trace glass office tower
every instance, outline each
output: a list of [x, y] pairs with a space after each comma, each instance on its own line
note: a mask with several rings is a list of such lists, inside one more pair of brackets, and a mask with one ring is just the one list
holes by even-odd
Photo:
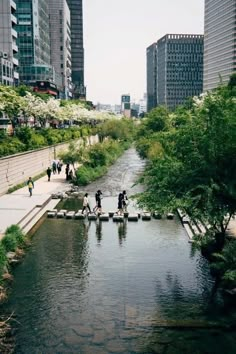
[[19, 50], [19, 66], [20, 82], [27, 84], [33, 84], [37, 81], [55, 81], [55, 73], [50, 63], [50, 42], [49, 19], [49, 15], [48, 0], [16, 0], [17, 8], [16, 14], [17, 18], [17, 27], [18, 37], [17, 42]]
[[236, 71], [236, 25], [235, 27], [236, 19], [236, 0], [205, 0], [205, 29], [204, 52], [204, 82], [203, 87], [204, 91], [213, 89], [218, 86], [221, 81], [225, 83], [228, 81], [231, 74]]
[[185, 104], [187, 99], [202, 93], [203, 87], [203, 56], [204, 36], [195, 34], [168, 34], [157, 41], [157, 105], [164, 105], [171, 109], [175, 109], [177, 106]]
[[84, 83], [84, 58], [83, 35], [83, 11], [82, 0], [67, 0], [71, 15], [71, 38], [72, 60], [72, 82], [74, 87], [73, 92], [75, 98], [85, 98], [86, 94]]

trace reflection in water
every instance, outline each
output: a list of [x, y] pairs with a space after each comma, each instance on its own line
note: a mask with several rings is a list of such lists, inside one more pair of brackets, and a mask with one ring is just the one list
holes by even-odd
[[122, 246], [126, 239], [127, 231], [127, 219], [126, 219], [122, 222], [117, 222], [117, 226], [118, 234], [119, 245]]
[[96, 222], [96, 233], [97, 241], [98, 245], [100, 245], [102, 240], [102, 222], [98, 219]]

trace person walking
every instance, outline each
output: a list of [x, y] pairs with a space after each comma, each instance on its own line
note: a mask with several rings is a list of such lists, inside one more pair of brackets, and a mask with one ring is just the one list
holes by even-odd
[[67, 182], [69, 179], [69, 172], [70, 168], [69, 164], [67, 164], [65, 169], [66, 177]]
[[57, 166], [57, 171], [59, 175], [61, 173], [62, 165], [60, 161], [58, 161]]
[[32, 195], [32, 191], [34, 187], [34, 183], [31, 177], [30, 176], [27, 182], [28, 190], [29, 190], [30, 198]]
[[95, 195], [96, 206], [93, 208], [93, 212], [99, 211], [97, 212], [101, 214], [102, 212], [102, 208], [101, 204], [102, 194], [101, 190], [98, 190]]
[[55, 162], [54, 160], [52, 166], [53, 174], [56, 174], [57, 168], [56, 160]]
[[118, 198], [118, 210], [117, 214], [122, 215], [123, 213], [123, 201], [124, 197], [123, 193], [119, 193]]
[[91, 213], [91, 209], [89, 203], [88, 193], [87, 192], [84, 196], [83, 200], [83, 204], [82, 215], [87, 208], [89, 211], [89, 213]]
[[127, 207], [129, 203], [127, 194], [125, 190], [123, 192], [123, 198], [122, 202], [123, 206], [123, 211], [127, 212]]
[[48, 181], [50, 181], [51, 175], [52, 170], [51, 169], [49, 166], [48, 169], [46, 171], [48, 177]]

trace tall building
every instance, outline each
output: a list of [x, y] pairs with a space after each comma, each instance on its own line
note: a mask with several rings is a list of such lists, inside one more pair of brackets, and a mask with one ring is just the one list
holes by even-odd
[[203, 35], [189, 34], [168, 34], [157, 41], [157, 105], [165, 105], [170, 109], [174, 109], [178, 106], [184, 104], [188, 98], [198, 95], [203, 91], [203, 55], [204, 37]]
[[125, 94], [121, 96], [121, 112], [125, 117], [130, 118], [131, 116], [131, 99], [129, 94]]
[[148, 47], [146, 51], [146, 58], [147, 88], [147, 110], [149, 111], [155, 107], [157, 106], [157, 54], [157, 43], [154, 43]]
[[15, 29], [17, 24], [17, 20], [15, 16], [16, 9], [16, 5], [15, 1], [11, 0], [8, 1], [4, 0], [0, 0], [0, 84], [9, 85], [13, 86], [18, 84], [19, 75], [18, 72], [18, 61], [17, 57], [18, 47], [16, 43], [17, 33]]
[[82, 0], [67, 0], [71, 15], [71, 37], [72, 59], [72, 79], [74, 90], [73, 88], [75, 98], [86, 98], [86, 90], [84, 84], [84, 58], [83, 35], [83, 11]]
[[61, 75], [62, 83], [61, 98], [67, 99], [72, 98], [71, 68], [71, 40], [70, 17], [70, 11], [68, 6], [66, 0], [49, 0], [50, 27], [50, 35], [51, 63], [56, 72]]
[[213, 89], [219, 85], [220, 81], [227, 82], [231, 74], [236, 71], [236, 25], [235, 27], [236, 19], [236, 0], [205, 0], [205, 28], [204, 51], [204, 82], [203, 87], [204, 91]]
[[49, 19], [49, 4], [48, 0], [16, 0], [17, 8], [16, 14], [18, 22], [17, 27], [18, 37], [17, 42], [19, 49], [19, 66], [20, 82], [25, 84], [34, 86], [37, 81], [46, 81], [53, 82], [60, 85], [61, 81], [61, 77], [55, 73], [55, 69], [51, 66], [50, 51], [50, 42]]

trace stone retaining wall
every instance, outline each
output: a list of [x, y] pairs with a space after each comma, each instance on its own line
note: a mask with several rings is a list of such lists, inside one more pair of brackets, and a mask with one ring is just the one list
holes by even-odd
[[[56, 158], [60, 152], [65, 151], [68, 147], [70, 143], [63, 143], [56, 145], [52, 146], [22, 153], [14, 155], [8, 157], [0, 158], [0, 195], [6, 194], [10, 187], [11, 188], [21, 183], [26, 182], [29, 176], [33, 177], [38, 175], [46, 170], [48, 166], [51, 166], [52, 160]], [[91, 145], [98, 142], [98, 136], [91, 136], [86, 139], [86, 144]], [[82, 138], [75, 141], [75, 145], [80, 145], [84, 144], [84, 139]]]

